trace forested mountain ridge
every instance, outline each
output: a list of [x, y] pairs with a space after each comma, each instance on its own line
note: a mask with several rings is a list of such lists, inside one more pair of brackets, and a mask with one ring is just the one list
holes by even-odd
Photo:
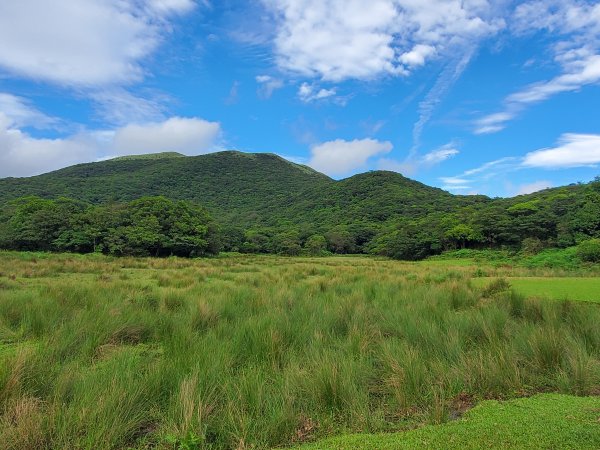
[[400, 215], [419, 216], [433, 209], [449, 210], [457, 206], [483, 200], [479, 198], [454, 196], [440, 189], [430, 187], [393, 172], [378, 171], [359, 174], [340, 181], [336, 181], [308, 167], [290, 162], [274, 154], [254, 154], [226, 151], [188, 158], [175, 153], [116, 158], [112, 160], [76, 165], [34, 177], [0, 179], [0, 203], [19, 197], [33, 195], [45, 198], [67, 197], [95, 204], [136, 200], [143, 196], [163, 196], [176, 200], [187, 200], [206, 206], [222, 224], [235, 223], [247, 228], [255, 225], [274, 226], [285, 222], [318, 224], [325, 223], [348, 224], [363, 220], [381, 222]]
[[20, 197], [33, 196], [49, 199], [65, 197], [93, 205], [121, 204], [145, 197], [162, 196], [172, 200], [188, 201], [205, 207], [220, 228], [222, 249], [232, 250], [297, 254], [305, 250], [315, 253], [326, 250], [338, 253], [367, 252], [411, 259], [426, 256], [450, 248], [477, 247], [568, 246], [591, 237], [600, 237], [600, 181], [561, 187], [507, 199], [492, 199], [485, 196], [460, 196], [417, 182], [394, 172], [372, 171], [337, 181], [308, 167], [290, 162], [274, 154], [256, 154], [228, 151], [186, 158], [178, 153], [124, 157], [95, 163], [81, 164], [34, 177], [0, 179], [0, 206]]
[[271, 202], [282, 196], [288, 196], [309, 186], [332, 182], [329, 178], [305, 166], [297, 165], [271, 154], [251, 154], [229, 151], [193, 157], [184, 157], [176, 153], [160, 154], [164, 157], [154, 157], [147, 155], [124, 157], [99, 162], [80, 164], [37, 176], [26, 178], [10, 178], [0, 179], [0, 203], [22, 196], [35, 195], [46, 198], [63, 196], [93, 203], [102, 203], [110, 201], [128, 201], [144, 196], [163, 195], [170, 198], [195, 201], [208, 207], [227, 208], [236, 208], [252, 210], [257, 204], [254, 194], [260, 202]]

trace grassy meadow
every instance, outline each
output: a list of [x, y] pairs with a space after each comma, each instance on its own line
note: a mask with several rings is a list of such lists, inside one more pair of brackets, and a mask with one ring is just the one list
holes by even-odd
[[[468, 264], [461, 260], [411, 263], [363, 257], [289, 258], [270, 256], [227, 256], [209, 259], [148, 259], [0, 252], [0, 444], [5, 449], [223, 449], [280, 448], [307, 445], [311, 448], [411, 448], [413, 442], [448, 442], [448, 432], [475, 436], [506, 423], [518, 423], [527, 435], [506, 442], [505, 448], [524, 448], [521, 443], [547, 442], [551, 448], [593, 448], [577, 445], [598, 441], [600, 373], [600, 305], [593, 302], [549, 301], [539, 296], [530, 299], [512, 280], [516, 277], [596, 277], [599, 272], [592, 267], [575, 270]], [[555, 430], [542, 441], [536, 440], [543, 420]], [[522, 413], [529, 408], [547, 416]], [[460, 440], [455, 448], [468, 448]]]

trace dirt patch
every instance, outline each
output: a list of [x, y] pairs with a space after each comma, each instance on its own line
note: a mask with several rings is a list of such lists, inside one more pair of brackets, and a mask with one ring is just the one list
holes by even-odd
[[311, 440], [314, 436], [314, 434], [318, 427], [318, 423], [311, 418], [302, 416], [298, 427], [295, 431], [293, 438], [293, 442], [299, 443], [300, 442], [305, 442]]
[[450, 410], [449, 417], [450, 420], [456, 420], [460, 418], [469, 410], [475, 405], [476, 401], [474, 397], [470, 394], [463, 392], [452, 399], [450, 406]]

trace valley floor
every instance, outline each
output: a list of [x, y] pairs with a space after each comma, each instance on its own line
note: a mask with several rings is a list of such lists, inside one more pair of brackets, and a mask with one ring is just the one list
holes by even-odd
[[[429, 261], [411, 263], [364, 257], [290, 258], [271, 256], [230, 256], [207, 259], [152, 259], [0, 252], [0, 441], [6, 449], [177, 449], [280, 448], [306, 445], [308, 449], [383, 448], [513, 448], [598, 448], [600, 441], [600, 363], [600, 293], [597, 267], [589, 266], [574, 270], [533, 268], [460, 260]], [[453, 420], [475, 405], [462, 419]]]

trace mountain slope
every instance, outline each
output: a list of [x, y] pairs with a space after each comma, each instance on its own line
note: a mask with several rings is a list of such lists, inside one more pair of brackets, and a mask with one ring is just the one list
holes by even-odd
[[274, 154], [255, 154], [227, 151], [194, 157], [184, 157], [178, 154], [143, 155], [78, 165], [34, 177], [0, 179], [0, 203], [22, 196], [35, 195], [46, 198], [63, 196], [95, 203], [132, 200], [144, 196], [162, 195], [174, 199], [190, 200], [204, 205], [222, 222], [236, 223], [247, 227], [254, 224], [275, 225], [280, 222], [351, 223], [358, 221], [379, 222], [401, 215], [419, 216], [433, 209], [446, 210], [472, 202], [474, 198], [454, 196], [439, 189], [430, 187], [393, 172], [376, 171], [360, 174], [338, 182], [306, 166], [292, 163]]
[[177, 154], [161, 158], [127, 157], [105, 161], [78, 165], [30, 178], [9, 178], [0, 180], [0, 203], [22, 196], [33, 195], [48, 198], [63, 196], [95, 203], [131, 200], [144, 196], [163, 195], [170, 198], [195, 201], [227, 217], [248, 215], [268, 209], [272, 205], [279, 205], [299, 191], [313, 187], [318, 188], [333, 183], [331, 179], [307, 167], [291, 163], [275, 155], [269, 154], [247, 154], [239, 152], [221, 152], [194, 157], [182, 157]]

